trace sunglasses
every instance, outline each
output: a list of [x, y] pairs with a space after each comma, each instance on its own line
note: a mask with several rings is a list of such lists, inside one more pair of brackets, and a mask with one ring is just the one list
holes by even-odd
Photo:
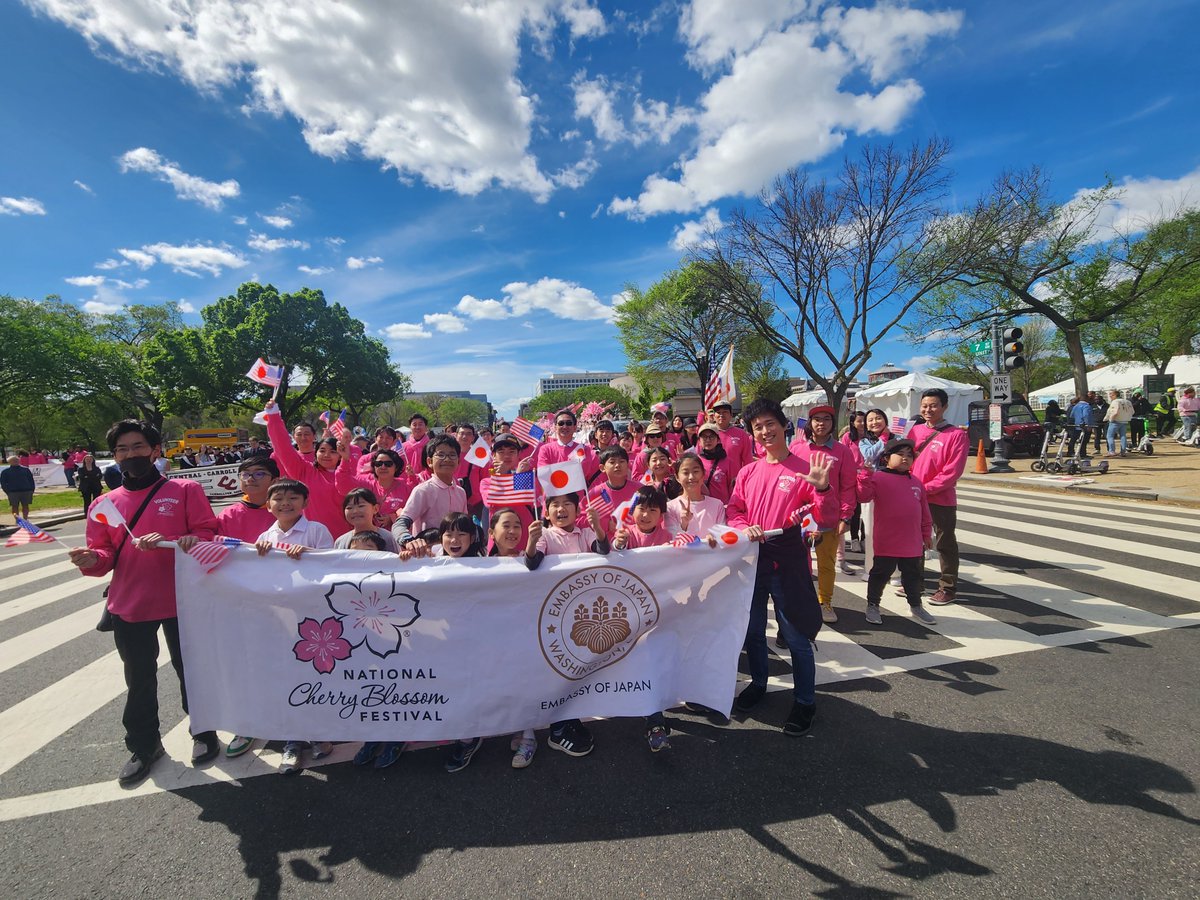
[[557, 427], [565, 427], [574, 426], [575, 422], [568, 420], [563, 420], [555, 422]]
[[395, 462], [391, 460], [380, 460], [372, 462], [372, 467], [384, 467], [395, 468]]

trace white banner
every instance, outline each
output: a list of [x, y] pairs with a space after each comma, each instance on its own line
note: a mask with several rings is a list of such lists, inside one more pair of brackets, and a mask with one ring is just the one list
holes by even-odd
[[55, 486], [68, 486], [64, 465], [60, 462], [48, 462], [50, 463], [28, 466], [34, 477], [36, 489]]
[[752, 543], [744, 550], [658, 548], [550, 557], [533, 573], [518, 559], [438, 559], [402, 562], [395, 556], [357, 551], [307, 552], [297, 564], [276, 551], [260, 558], [250, 547], [238, 547], [209, 575], [187, 554], [175, 553], [178, 606], [193, 731], [215, 729], [275, 739], [332, 740], [448, 740], [510, 733], [571, 718], [648, 715], [689, 700], [727, 712], [732, 705], [738, 658], [747, 626], [758, 548]]
[[168, 474], [169, 478], [197, 481], [202, 487], [207, 497], [211, 499], [242, 496], [238, 474], [238, 464], [232, 465], [212, 466], [184, 469], [172, 469]]

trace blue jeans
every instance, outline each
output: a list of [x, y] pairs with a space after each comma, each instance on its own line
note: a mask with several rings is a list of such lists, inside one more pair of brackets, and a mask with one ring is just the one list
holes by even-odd
[[1182, 415], [1182, 423], [1184, 428], [1183, 441], [1190, 441], [1197, 426], [1197, 415], [1196, 413]]
[[[754, 684], [766, 687], [768, 675], [768, 650], [766, 634], [768, 595], [782, 596], [783, 584], [778, 574], [768, 575], [760, 573], [755, 583], [745, 645], [751, 679]], [[812, 643], [791, 625], [780, 610], [777, 601], [776, 616], [779, 627], [787, 642], [791, 655], [794, 683], [794, 697], [797, 702], [810, 705], [815, 702], [815, 662]]]
[[1120, 451], [1125, 454], [1128, 449], [1127, 433], [1128, 429], [1128, 422], [1109, 422], [1106, 439], [1107, 447], [1109, 453], [1114, 453], [1116, 440], [1119, 435], [1120, 440]]

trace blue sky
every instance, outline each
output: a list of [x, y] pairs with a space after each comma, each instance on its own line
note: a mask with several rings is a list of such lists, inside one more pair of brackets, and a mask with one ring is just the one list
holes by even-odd
[[[865, 141], [951, 139], [954, 202], [967, 203], [1003, 169], [1042, 164], [1064, 200], [1111, 177], [1127, 190], [1108, 218], [1127, 223], [1182, 201], [1200, 202], [1200, 65], [1187, 37], [1200, 30], [1200, 9], [1194, 2], [1019, 2], [834, 4], [789, 0], [593, 3], [583, 0], [481, 0], [471, 3], [200, 0], [187, 4], [70, 0], [0, 3], [0, 292], [37, 298], [54, 292], [95, 312], [130, 303], [180, 302], [190, 314], [249, 280], [319, 288], [366, 322], [419, 390], [482, 390], [509, 415], [545, 372], [625, 368], [610, 313], [627, 282], [645, 288], [677, 264], [698, 223], [719, 219], [790, 164], [828, 173]], [[908, 346], [898, 334], [875, 359], [921, 365], [933, 349]]]

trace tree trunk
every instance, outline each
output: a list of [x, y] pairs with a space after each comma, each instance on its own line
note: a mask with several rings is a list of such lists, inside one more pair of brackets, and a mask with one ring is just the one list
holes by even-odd
[[1061, 328], [1063, 338], [1072, 367], [1076, 396], [1085, 397], [1088, 391], [1087, 366], [1080, 329], [1076, 326], [1071, 328]]

